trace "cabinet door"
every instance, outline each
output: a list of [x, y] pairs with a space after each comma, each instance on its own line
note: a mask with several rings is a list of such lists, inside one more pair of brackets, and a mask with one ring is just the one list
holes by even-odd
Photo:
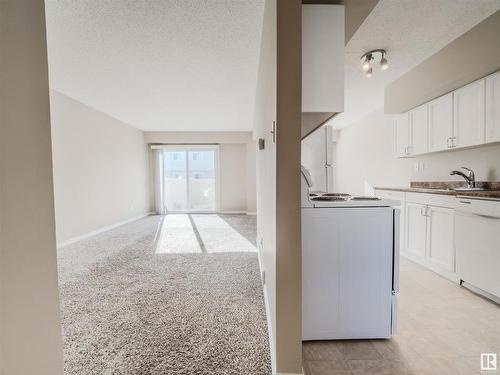
[[396, 153], [397, 157], [404, 157], [409, 155], [409, 142], [410, 138], [409, 127], [409, 113], [404, 113], [396, 116], [395, 125], [395, 133]]
[[444, 150], [450, 148], [453, 134], [453, 94], [449, 93], [428, 103], [429, 119], [429, 151], [431, 152]]
[[427, 103], [410, 111], [410, 124], [411, 128], [410, 141], [410, 152], [412, 155], [417, 154], [423, 154], [428, 152], [428, 108]]
[[429, 206], [427, 211], [428, 219], [428, 226], [427, 230], [428, 236], [428, 251], [427, 256], [429, 261], [435, 265], [447, 271], [455, 272], [454, 222], [454, 209], [430, 206]]
[[483, 144], [485, 141], [485, 120], [484, 116], [485, 106], [485, 80], [481, 79], [453, 92], [454, 118], [454, 131], [452, 143], [453, 147], [463, 147]]
[[427, 238], [426, 234], [427, 230], [427, 218], [425, 215], [426, 206], [424, 205], [408, 202], [405, 209], [406, 216], [405, 223], [406, 228], [405, 233], [405, 242], [406, 240], [405, 252], [418, 257], [424, 259], [426, 254], [426, 242]]
[[400, 209], [399, 224], [400, 231], [399, 235], [400, 243], [400, 252], [405, 252], [405, 240], [404, 242], [405, 234], [405, 217], [406, 219], [405, 210], [405, 193], [398, 191], [385, 190], [375, 189], [375, 196], [382, 199], [387, 199], [400, 203], [395, 205]]
[[500, 72], [498, 72], [486, 78], [486, 92], [485, 101], [486, 109], [485, 113], [486, 129], [486, 142], [496, 142], [500, 141]]

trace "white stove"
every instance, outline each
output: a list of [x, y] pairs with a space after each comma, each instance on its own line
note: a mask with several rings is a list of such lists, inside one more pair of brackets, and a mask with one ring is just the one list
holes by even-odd
[[394, 331], [396, 322], [396, 295], [399, 283], [399, 241], [397, 237], [399, 232], [399, 211], [392, 207], [391, 202], [372, 197], [358, 197], [343, 193], [310, 192], [313, 185], [309, 172], [302, 167], [302, 336], [306, 340], [390, 338]]
[[317, 195], [309, 197], [310, 205], [306, 206], [307, 207], [317, 208], [326, 207], [387, 207], [391, 206], [390, 203], [379, 198], [372, 197], [348, 196]]
[[302, 207], [305, 208], [338, 207], [392, 207], [394, 202], [391, 201], [369, 196], [356, 196], [346, 193], [330, 193], [318, 191], [311, 191], [313, 183], [310, 173], [306, 168], [302, 166]]

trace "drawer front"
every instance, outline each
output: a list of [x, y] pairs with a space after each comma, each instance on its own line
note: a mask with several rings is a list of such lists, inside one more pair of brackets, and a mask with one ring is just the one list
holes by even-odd
[[449, 195], [430, 194], [424, 193], [419, 193], [407, 192], [406, 195], [406, 201], [421, 204], [441, 207], [452, 208], [455, 206], [455, 196]]

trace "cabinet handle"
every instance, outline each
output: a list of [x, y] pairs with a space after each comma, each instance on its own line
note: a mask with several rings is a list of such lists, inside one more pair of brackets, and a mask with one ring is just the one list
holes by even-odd
[[429, 217], [428, 210], [429, 210], [429, 206], [422, 206], [420, 210], [421, 216]]
[[450, 137], [451, 143], [451, 148], [455, 148], [456, 146], [455, 142], [456, 138], [457, 137]]

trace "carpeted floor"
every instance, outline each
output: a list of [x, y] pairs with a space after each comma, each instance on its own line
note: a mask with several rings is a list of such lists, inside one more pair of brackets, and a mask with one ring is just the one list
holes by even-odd
[[[193, 233], [199, 244], [200, 251], [186, 252], [182, 243], [177, 243], [178, 251], [162, 242], [168, 241], [173, 230], [161, 216], [152, 216], [58, 250], [62, 322], [64, 339], [65, 375], [110, 374], [223, 374], [254, 375], [271, 373], [267, 326], [257, 256], [251, 243], [255, 237], [255, 217], [228, 215], [185, 215], [194, 226]], [[216, 241], [214, 233], [232, 241]], [[209, 216], [214, 218], [212, 226]]]

